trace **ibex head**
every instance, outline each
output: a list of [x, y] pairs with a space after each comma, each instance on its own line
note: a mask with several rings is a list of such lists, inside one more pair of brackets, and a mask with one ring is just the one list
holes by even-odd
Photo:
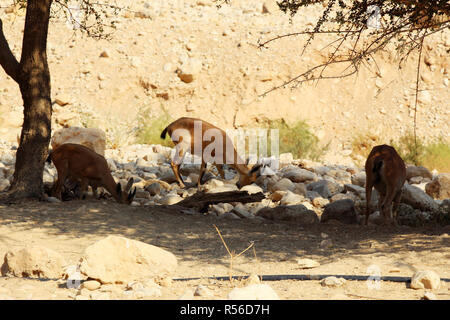
[[134, 182], [134, 178], [130, 178], [124, 190], [122, 192], [122, 188], [120, 182], [117, 183], [116, 189], [117, 197], [116, 199], [119, 203], [130, 204], [133, 200], [135, 196], [136, 192], [136, 186], [133, 191], [130, 191], [131, 188]]

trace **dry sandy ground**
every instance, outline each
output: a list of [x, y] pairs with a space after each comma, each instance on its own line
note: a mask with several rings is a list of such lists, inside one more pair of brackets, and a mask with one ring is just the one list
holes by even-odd
[[[117, 234], [158, 246], [175, 254], [179, 263], [173, 278], [198, 277], [203, 279], [190, 281], [174, 281], [170, 287], [162, 287], [162, 296], [158, 299], [177, 299], [188, 290], [194, 290], [198, 284], [206, 285], [213, 293], [213, 297], [196, 297], [196, 299], [225, 299], [232, 288], [244, 285], [242, 281], [221, 281], [205, 279], [212, 276], [228, 276], [230, 259], [214, 227], [217, 225], [230, 249], [240, 253], [253, 241], [255, 250], [250, 250], [234, 260], [233, 275], [264, 274], [290, 274], [369, 275], [368, 268], [375, 264], [380, 270], [382, 276], [402, 276], [409, 277], [417, 270], [433, 270], [443, 278], [450, 278], [450, 245], [449, 227], [397, 228], [352, 226], [332, 224], [322, 224], [309, 227], [280, 223], [258, 223], [247, 220], [219, 220], [213, 217], [176, 213], [156, 207], [150, 208], [120, 205], [108, 200], [100, 201], [88, 200], [59, 203], [45, 203], [33, 202], [10, 206], [0, 205], [0, 257], [9, 249], [29, 245], [41, 245], [59, 252], [71, 264], [75, 264], [87, 246], [111, 234]], [[365, 281], [347, 281], [345, 285], [338, 288], [322, 287], [319, 281], [265, 281], [284, 299], [422, 299], [425, 290], [413, 290], [405, 283], [381, 282], [379, 289], [370, 289]], [[0, 277], [0, 297], [16, 299], [74, 299], [76, 289], [68, 289], [63, 281], [45, 281]], [[314, 269], [302, 270], [295, 261], [299, 258], [310, 258], [320, 262], [320, 266]], [[440, 289], [433, 291], [438, 299], [450, 299], [450, 283], [442, 281]], [[321, 248], [320, 244], [325, 236], [333, 242], [332, 248]], [[99, 290], [122, 292], [123, 288], [109, 286]]]

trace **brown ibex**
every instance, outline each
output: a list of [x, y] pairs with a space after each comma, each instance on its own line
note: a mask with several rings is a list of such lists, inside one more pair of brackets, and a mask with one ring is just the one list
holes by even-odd
[[396, 224], [397, 208], [401, 198], [402, 188], [406, 179], [406, 168], [404, 162], [393, 147], [386, 145], [380, 145], [374, 147], [370, 153], [365, 163], [366, 181], [366, 202], [367, 202], [365, 223], [367, 226], [370, 213], [370, 207], [372, 188], [375, 187], [379, 194], [379, 208], [386, 225], [391, 218], [391, 213], [393, 213], [392, 221]]
[[130, 204], [135, 196], [136, 188], [128, 193], [133, 184], [133, 178], [130, 178], [123, 192], [120, 182], [116, 183], [110, 172], [107, 162], [104, 157], [98, 154], [94, 151], [82, 145], [76, 144], [68, 143], [61, 145], [52, 151], [47, 160], [48, 162], [53, 161], [58, 173], [58, 178], [54, 187], [53, 194], [59, 199], [61, 199], [61, 190], [66, 179], [77, 180], [81, 181], [81, 190], [83, 198], [87, 190], [89, 184], [93, 191], [95, 197], [97, 197], [97, 187], [103, 187], [120, 203]]
[[[167, 132], [175, 144], [175, 155], [171, 161], [171, 165], [176, 179], [181, 187], [185, 188], [179, 169], [185, 154], [188, 150], [191, 154], [201, 158], [201, 163], [199, 176], [197, 184], [199, 188], [206, 168], [206, 164], [210, 162], [216, 166], [221, 177], [225, 178], [223, 168], [223, 164], [227, 164], [236, 169], [240, 177], [237, 186], [240, 188], [253, 182], [258, 178], [259, 174], [260, 165], [256, 165], [249, 169], [245, 163], [239, 156], [234, 148], [232, 140], [228, 137], [225, 131], [203, 120], [194, 118], [182, 117], [168, 125], [161, 133], [161, 138], [164, 140]], [[205, 151], [212, 142], [204, 140], [214, 137], [214, 143], [218, 138], [222, 140], [218, 148], [211, 150], [211, 157], [209, 160]]]

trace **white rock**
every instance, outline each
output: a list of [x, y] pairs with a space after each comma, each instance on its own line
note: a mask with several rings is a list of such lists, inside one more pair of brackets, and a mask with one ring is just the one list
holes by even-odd
[[156, 276], [163, 276], [171, 274], [177, 268], [177, 259], [173, 254], [165, 250], [149, 244], [142, 242], [117, 236], [110, 236], [97, 242], [87, 248], [80, 260], [79, 265], [80, 273], [103, 283], [126, 283], [139, 280], [152, 278]]
[[286, 193], [282, 198], [280, 201], [280, 204], [283, 205], [295, 205], [300, 203], [305, 200], [303, 196], [296, 194], [290, 191], [286, 191]]
[[269, 285], [265, 284], [253, 284], [242, 288], [236, 288], [231, 291], [228, 295], [228, 299], [233, 300], [278, 300], [280, 299], [278, 295]]
[[82, 285], [82, 288], [85, 288], [91, 291], [99, 289], [101, 287], [101, 283], [95, 280], [87, 280], [89, 281], [84, 281]]
[[410, 285], [412, 289], [429, 289], [433, 290], [435, 289], [439, 289], [440, 285], [440, 278], [438, 274], [436, 272], [428, 270], [424, 270], [426, 271], [416, 271], [411, 278], [411, 285]]
[[10, 183], [9, 180], [5, 179], [0, 179], [0, 192], [4, 192], [5, 191], [10, 187]]
[[321, 280], [321, 282], [320, 282], [322, 286], [333, 287], [338, 287], [344, 285], [346, 282], [347, 281], [343, 278], [339, 278], [332, 276], [328, 277], [327, 277]]
[[183, 200], [183, 198], [176, 194], [169, 194], [169, 195], [162, 197], [158, 202], [163, 205], [172, 205], [177, 203]]
[[94, 151], [103, 156], [105, 155], [106, 137], [105, 132], [99, 129], [93, 128], [69, 127], [71, 128], [65, 128], [55, 131], [51, 139], [51, 145], [53, 149], [55, 149], [62, 144], [67, 143], [72, 143], [84, 145]]
[[34, 246], [33, 247], [17, 248], [11, 250], [7, 252], [4, 259], [4, 263], [1, 269], [2, 275], [12, 275], [17, 277], [48, 278], [58, 279], [62, 277], [66, 263], [65, 259], [58, 253], [53, 250], [44, 247]]
[[314, 268], [320, 266], [320, 263], [314, 260], [306, 258], [300, 258], [302, 259], [297, 259], [298, 267], [302, 268], [303, 269], [307, 269]]
[[261, 192], [263, 192], [263, 189], [259, 186], [255, 184], [249, 184], [251, 185], [247, 185], [241, 188], [240, 191], [246, 191], [250, 194], [255, 194]]
[[198, 285], [195, 290], [194, 292], [194, 296], [210, 297], [214, 295], [213, 294], [212, 291], [205, 286], [201, 285]]
[[424, 293], [423, 299], [426, 300], [437, 300], [437, 298], [435, 294], [431, 292], [428, 292], [428, 291]]

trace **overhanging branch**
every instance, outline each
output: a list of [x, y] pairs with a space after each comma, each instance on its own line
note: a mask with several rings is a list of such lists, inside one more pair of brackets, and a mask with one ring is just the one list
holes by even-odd
[[18, 82], [18, 77], [19, 63], [13, 54], [5, 37], [3, 31], [3, 26], [1, 18], [0, 20], [0, 64], [8, 75], [15, 81]]

